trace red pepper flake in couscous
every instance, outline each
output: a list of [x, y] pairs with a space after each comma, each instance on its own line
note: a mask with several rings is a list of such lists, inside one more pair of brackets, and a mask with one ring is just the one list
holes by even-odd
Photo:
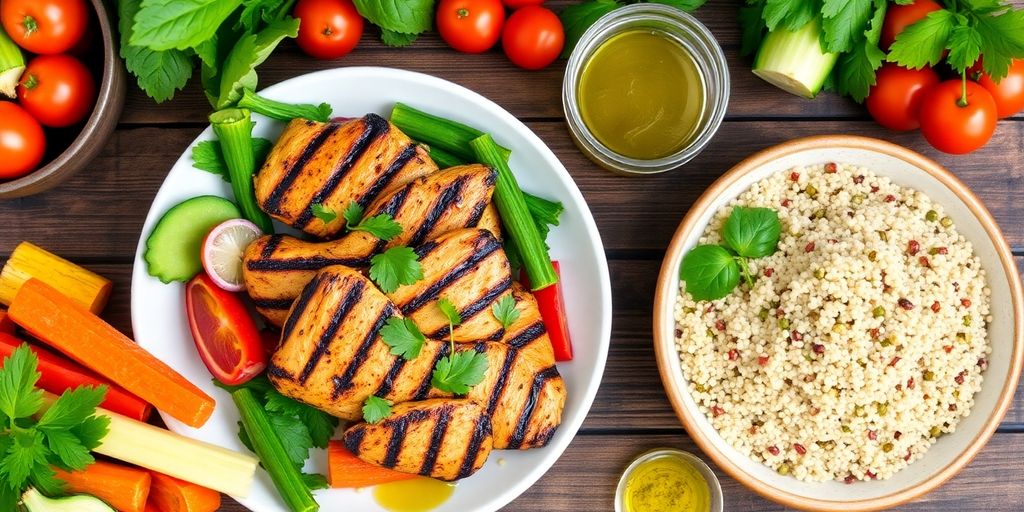
[[[985, 319], [990, 315], [990, 291], [985, 284], [985, 274], [972, 246], [959, 233], [942, 207], [919, 191], [899, 186], [865, 169], [839, 164], [822, 164], [779, 172], [757, 183], [715, 214], [704, 232], [700, 243], [721, 243], [721, 228], [734, 206], [775, 208], [782, 226], [777, 252], [756, 261], [763, 278], [711, 303], [695, 303], [682, 286], [674, 317], [682, 334], [676, 338], [681, 367], [696, 400], [722, 438], [738, 450], [782, 475], [808, 481], [887, 479], [923, 455], [938, 437], [955, 431], [960, 420], [969, 414], [988, 365], [989, 344]], [[728, 317], [728, 337], [718, 334], [724, 325]], [[780, 447], [791, 447], [789, 459]], [[863, 442], [866, 431], [872, 442]]]

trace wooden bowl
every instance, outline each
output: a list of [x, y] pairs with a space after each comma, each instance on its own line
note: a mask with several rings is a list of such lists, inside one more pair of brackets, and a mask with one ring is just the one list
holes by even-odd
[[[965, 184], [937, 163], [911, 150], [881, 140], [852, 136], [821, 136], [795, 140], [758, 152], [726, 172], [699, 199], [680, 224], [667, 251], [656, 290], [654, 318], [654, 338], [659, 370], [669, 399], [690, 436], [716, 464], [735, 479], [766, 498], [797, 509], [828, 511], [862, 511], [886, 509], [914, 499], [943, 484], [972, 460], [994, 432], [1011, 404], [1024, 361], [1024, 299], [1020, 279], [1009, 247], [991, 214]], [[864, 166], [900, 185], [918, 189], [943, 206], [955, 222], [959, 232], [972, 243], [987, 275], [993, 320], [989, 325], [990, 363], [970, 415], [962, 419], [954, 433], [941, 436], [922, 457], [887, 480], [864, 481], [846, 485], [841, 482], [804, 482], [778, 473], [733, 448], [716, 431], [690, 395], [686, 378], [682, 371], [674, 339], [674, 307], [679, 291], [678, 267], [685, 252], [694, 246], [715, 212], [749, 188], [754, 183], [774, 173], [798, 166], [819, 164], [837, 162]]]
[[[13, 180], [0, 182], [0, 199], [21, 197], [41, 192], [56, 186], [86, 166], [98, 155], [116, 126], [125, 101], [126, 73], [120, 59], [117, 32], [113, 17], [102, 0], [88, 0], [95, 12], [90, 21], [98, 31], [100, 39], [95, 42], [102, 42], [102, 55], [86, 56], [85, 63], [99, 80], [95, 105], [92, 112], [83, 125], [75, 125], [81, 127], [79, 132], [65, 149], [55, 156], [47, 149], [48, 162], [38, 169], [22, 177]], [[48, 145], [51, 141], [52, 130], [46, 129]], [[85, 37], [97, 37], [87, 29]], [[96, 73], [97, 67], [102, 63], [102, 73]], [[98, 54], [98, 48], [91, 50]], [[58, 135], [55, 140], [61, 141]]]

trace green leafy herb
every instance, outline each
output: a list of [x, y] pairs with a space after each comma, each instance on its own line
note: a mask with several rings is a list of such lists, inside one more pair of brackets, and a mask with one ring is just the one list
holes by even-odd
[[133, 33], [129, 41], [132, 46], [145, 46], [157, 51], [174, 49], [183, 50], [193, 48], [212, 37], [216, 30], [241, 3], [241, 0], [143, 0], [133, 27]]
[[383, 398], [371, 395], [364, 403], [362, 409], [364, 421], [371, 424], [375, 424], [390, 416], [392, 411], [392, 402]]
[[384, 43], [390, 46], [405, 46], [411, 43], [421, 33], [431, 29], [433, 24], [435, 0], [354, 0], [357, 9], [362, 16], [382, 30], [381, 36]]
[[568, 6], [559, 14], [565, 33], [565, 43], [562, 53], [562, 57], [568, 57], [584, 33], [601, 17], [627, 4], [643, 2], [667, 5], [684, 11], [691, 12], [705, 4], [707, 0], [591, 0]]
[[[231, 182], [220, 140], [206, 140], [198, 143], [192, 150], [193, 168], [219, 175], [226, 182]], [[258, 165], [262, 164], [272, 147], [272, 142], [266, 139], [257, 137], [252, 139], [254, 160]]]
[[520, 313], [516, 307], [516, 299], [511, 295], [506, 295], [496, 302], [492, 307], [492, 312], [497, 320], [507, 329], [520, 317]]
[[933, 66], [938, 64], [942, 59], [945, 48], [954, 27], [954, 16], [952, 12], [942, 9], [930, 13], [922, 20], [907, 27], [899, 34], [890, 49], [888, 60], [909, 68], [920, 69], [926, 65]]
[[452, 393], [456, 395], [464, 395], [468, 393], [471, 387], [481, 382], [485, 375], [489, 364], [487, 357], [483, 354], [471, 349], [455, 353], [440, 359], [436, 365], [432, 375], [432, 386], [444, 392]]
[[137, 77], [138, 85], [147, 95], [160, 102], [170, 99], [178, 89], [183, 88], [192, 75], [192, 64], [190, 56], [183, 51], [174, 49], [162, 51], [155, 50], [142, 46], [133, 46], [128, 43], [134, 33], [132, 27], [142, 0], [119, 0], [117, 4], [119, 21], [120, 39], [120, 56], [124, 59], [126, 68]]
[[459, 326], [462, 322], [462, 318], [458, 310], [452, 302], [448, 298], [442, 297], [437, 302], [438, 307], [442, 313], [446, 318], [451, 326]]
[[215, 108], [222, 109], [230, 106], [240, 99], [244, 88], [256, 89], [258, 79], [255, 68], [267, 59], [279, 43], [286, 37], [293, 38], [297, 36], [299, 24], [299, 20], [292, 18], [286, 18], [280, 20], [276, 20], [258, 33], [243, 36], [232, 49], [224, 63], [221, 71], [219, 93]]
[[387, 320], [385, 326], [381, 329], [380, 334], [383, 340], [391, 349], [391, 354], [399, 356], [406, 360], [411, 360], [418, 357], [426, 339], [415, 323], [410, 319], [393, 316]]
[[96, 409], [106, 396], [107, 386], [92, 387], [82, 386], [66, 391], [40, 415], [45, 403], [44, 392], [36, 387], [39, 377], [37, 357], [26, 344], [22, 344], [4, 359], [0, 372], [0, 505], [13, 503], [26, 487], [33, 486], [45, 492], [53, 494], [61, 492], [62, 482], [56, 478], [52, 465], [68, 471], [82, 470], [95, 461], [90, 451], [98, 446], [107, 432], [110, 418], [96, 416]]
[[338, 216], [334, 210], [319, 203], [311, 205], [311, 209], [312, 213], [317, 219], [321, 220], [324, 224], [328, 224], [334, 221]]
[[393, 47], [405, 47], [410, 45], [418, 39], [419, 34], [405, 34], [385, 29], [381, 29], [381, 39], [384, 44]]
[[763, 12], [763, 18], [769, 31], [773, 31], [780, 27], [790, 31], [795, 31], [801, 28], [813, 19], [819, 6], [815, 0], [766, 0]]
[[686, 291], [696, 300], [716, 300], [729, 294], [738, 284], [740, 280], [740, 268], [734, 257], [726, 248], [716, 245], [699, 245], [688, 252], [681, 264], [680, 277], [686, 284]]
[[372, 257], [369, 273], [370, 277], [384, 293], [392, 293], [401, 285], [410, 285], [423, 278], [422, 267], [415, 252], [411, 248], [403, 246], [394, 247]]
[[781, 224], [777, 214], [774, 210], [767, 208], [740, 207], [735, 207], [723, 227], [722, 235], [728, 245], [740, 256], [751, 258], [759, 258], [768, 256], [774, 253], [778, 244], [781, 231]]
[[307, 119], [320, 122], [326, 122], [330, 120], [333, 110], [329, 103], [321, 103], [317, 105], [310, 104], [281, 102], [267, 98], [255, 93], [249, 88], [242, 89], [242, 95], [237, 104], [238, 108], [246, 108], [256, 113], [281, 121], [289, 121], [296, 118]]
[[763, 20], [764, 4], [764, 0], [757, 0], [752, 2], [748, 0], [747, 4], [739, 8], [739, 19], [742, 31], [741, 40], [741, 48], [740, 52], [742, 56], [752, 55], [757, 49], [767, 30]]
[[823, 18], [822, 25], [824, 46], [825, 50], [832, 52], [842, 52], [851, 50], [861, 38], [873, 13], [873, 0], [824, 0], [821, 11]]
[[363, 217], [363, 209], [357, 202], [351, 202], [343, 213], [346, 223], [346, 229], [349, 231], [364, 231], [384, 241], [389, 241], [402, 233], [403, 229], [401, 225], [393, 219], [392, 215], [386, 214], [381, 214], [365, 219]]

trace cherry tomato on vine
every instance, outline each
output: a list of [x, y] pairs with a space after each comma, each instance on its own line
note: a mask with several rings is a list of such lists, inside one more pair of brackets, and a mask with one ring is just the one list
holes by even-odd
[[17, 44], [28, 51], [38, 54], [53, 54], [66, 52], [79, 42], [86, 30], [89, 17], [89, 12], [84, 0], [3, 0], [0, 4], [0, 21], [6, 31]]
[[900, 131], [912, 130], [919, 127], [918, 116], [921, 100], [925, 91], [939, 82], [939, 76], [933, 69], [926, 67], [919, 70], [908, 69], [892, 63], [886, 63], [876, 73], [876, 83], [871, 89], [865, 103], [868, 111], [878, 124], [890, 129]]
[[437, 10], [436, 21], [438, 31], [444, 41], [455, 50], [466, 53], [481, 53], [493, 47], [501, 36], [503, 26], [505, 22], [505, 10], [500, 0], [441, 0]]
[[510, 60], [519, 67], [532, 70], [541, 69], [551, 64], [561, 52], [565, 41], [564, 29], [557, 15], [548, 9], [537, 6], [526, 6], [513, 13], [506, 24], [502, 37], [504, 51]]
[[538, 6], [543, 4], [545, 0], [502, 0], [505, 6], [513, 10], [521, 8], [527, 6]]
[[0, 101], [0, 179], [11, 179], [20, 177], [35, 169], [42, 160], [45, 150], [45, 139], [42, 127], [28, 112], [14, 103], [7, 101]]
[[24, 72], [18, 87], [18, 97], [22, 106], [45, 127], [64, 127], [72, 125], [84, 119], [91, 112], [96, 96], [96, 87], [90, 72], [80, 61], [67, 55], [39, 55], [31, 61]]
[[1001, 79], [998, 83], [982, 71], [980, 61], [969, 70], [969, 76], [978, 73], [978, 83], [991, 93], [997, 105], [997, 114], [999, 118], [1006, 118], [1024, 110], [1024, 59], [1014, 59], [1011, 64], [1007, 76]]
[[305, 53], [315, 58], [324, 59], [332, 59], [341, 57], [352, 51], [357, 45], [362, 35], [364, 27], [364, 20], [357, 10], [352, 0], [299, 0], [293, 10], [293, 15], [301, 20], [296, 42]]
[[994, 133], [997, 121], [996, 104], [990, 93], [983, 86], [971, 81], [966, 82], [966, 103], [964, 101], [962, 80], [953, 79], [943, 82], [928, 89], [922, 98], [919, 116], [922, 134], [931, 145], [941, 151], [953, 154], [962, 154], [971, 152], [985, 145]]
[[886, 50], [895, 40], [896, 36], [909, 26], [926, 17], [929, 13], [944, 8], [940, 4], [932, 0], [917, 0], [907, 5], [890, 4], [886, 13], [882, 29], [880, 47]]

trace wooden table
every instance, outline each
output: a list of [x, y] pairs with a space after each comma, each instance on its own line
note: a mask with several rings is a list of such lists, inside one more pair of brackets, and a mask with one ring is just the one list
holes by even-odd
[[[818, 134], [842, 133], [872, 136], [890, 140], [921, 152], [948, 166], [986, 202], [1019, 258], [1024, 256], [1024, 208], [1016, 207], [1024, 190], [1024, 115], [1001, 122], [992, 142], [972, 155], [955, 157], [933, 151], [918, 133], [894, 134], [873, 123], [859, 106], [828, 93], [813, 101], [799, 99], [767, 86], [750, 73], [750, 61], [739, 57], [735, 2], [714, 1], [696, 13], [718, 38], [729, 57], [733, 94], [726, 120], [711, 145], [697, 158], [680, 170], [648, 178], [619, 177], [598, 169], [574, 148], [563, 121], [560, 95], [564, 61], [538, 73], [515, 69], [498, 50], [475, 56], [454, 53], [435, 35], [427, 35], [410, 48], [393, 49], [382, 46], [369, 30], [355, 53], [334, 62], [314, 61], [287, 41], [259, 70], [261, 87], [327, 67], [369, 65], [402, 68], [439, 76], [478, 91], [518, 116], [552, 148], [572, 175], [587, 200], [599, 226], [610, 265], [615, 309], [611, 347], [602, 387], [578, 436], [554, 467], [528, 491], [505, 509], [511, 511], [611, 511], [615, 484], [623, 467], [637, 454], [653, 447], [672, 446], [699, 453], [670, 408], [659, 379], [652, 348], [651, 321], [653, 289], [663, 252], [678, 222], [693, 202], [714, 179], [750, 153], [793, 138]], [[210, 108], [193, 79], [193, 86], [166, 104], [156, 105], [132, 86], [119, 128], [94, 163], [61, 187], [39, 195], [0, 203], [0, 254], [8, 254], [20, 240], [31, 240], [113, 279], [117, 287], [105, 317], [126, 332], [130, 332], [129, 291], [133, 255], [145, 215], [167, 171], [205, 125]], [[1024, 393], [1018, 392], [1016, 401], [990, 443], [963, 472], [939, 489], [900, 510], [967, 510], [1018, 511], [1024, 509]], [[776, 511], [784, 508], [755, 495], [719, 471], [729, 511]], [[222, 510], [236, 512], [245, 509], [227, 499]], [[548, 2], [557, 10], [569, 2]]]

